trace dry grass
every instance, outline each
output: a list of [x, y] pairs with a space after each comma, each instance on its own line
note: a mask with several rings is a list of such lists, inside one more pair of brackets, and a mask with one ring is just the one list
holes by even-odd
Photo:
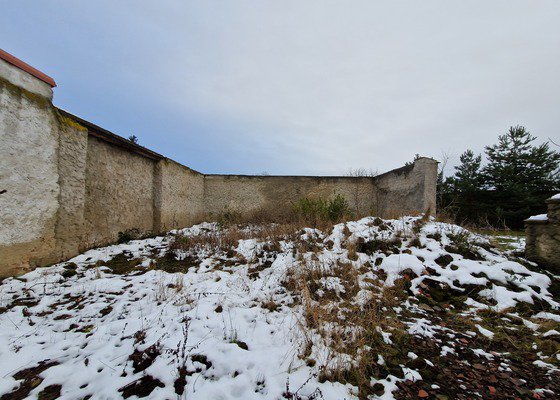
[[195, 222], [211, 221], [215, 221], [222, 227], [226, 228], [231, 226], [252, 224], [257, 225], [268, 224], [291, 225], [296, 225], [300, 227], [307, 227], [323, 229], [334, 224], [356, 218], [355, 211], [351, 211], [345, 198], [339, 195], [331, 199], [315, 198], [302, 198], [291, 204], [287, 204], [282, 207], [275, 207], [269, 206], [241, 212], [234, 210], [226, 210], [220, 213], [205, 213], [197, 215]]
[[[409, 337], [403, 324], [399, 321], [393, 308], [398, 306], [407, 295], [406, 290], [408, 282], [405, 278], [399, 279], [393, 287], [382, 287], [379, 282], [370, 279], [362, 283], [362, 288], [369, 291], [369, 300], [362, 302], [356, 301], [356, 296], [360, 290], [360, 267], [354, 264], [337, 261], [330, 263], [321, 263], [313, 253], [299, 257], [300, 262], [288, 271], [284, 284], [296, 299], [296, 305], [303, 307], [303, 320], [298, 322], [304, 339], [300, 354], [308, 365], [317, 365], [320, 371], [320, 379], [353, 384], [359, 388], [359, 397], [364, 399], [375, 393], [370, 383], [372, 377], [379, 377], [388, 372], [401, 371], [399, 366], [406, 358], [404, 343], [408, 341]], [[317, 360], [313, 358], [313, 346], [317, 344], [317, 333], [328, 354], [326, 359]], [[342, 286], [344, 290], [335, 290], [324, 287], [325, 278], [334, 279]], [[392, 346], [384, 341], [382, 333], [391, 333]], [[384, 365], [379, 364], [378, 354], [386, 360]]]
[[[304, 228], [308, 226], [305, 220], [288, 222], [264, 224], [259, 225], [251, 224], [240, 224], [223, 226], [217, 231], [209, 231], [196, 235], [189, 236], [183, 235], [176, 235], [173, 239], [169, 247], [170, 251], [181, 251], [194, 253], [203, 250], [210, 252], [230, 253], [229, 255], [233, 257], [232, 251], [237, 247], [240, 240], [256, 239], [257, 241], [269, 243], [268, 250], [279, 251], [281, 242], [284, 241], [293, 241], [302, 251], [310, 246], [315, 249], [313, 240], [301, 240], [300, 237], [304, 232]], [[319, 224], [321, 232], [330, 232], [334, 225], [332, 222], [326, 222]]]
[[157, 303], [161, 303], [173, 300], [184, 302], [186, 302], [186, 297], [185, 299], [183, 295], [184, 289], [184, 282], [182, 274], [177, 274], [172, 282], [166, 279], [166, 275], [160, 273], [159, 278], [157, 285], [157, 289], [155, 295], [155, 299]]
[[[378, 278], [363, 279], [362, 275], [367, 268], [359, 262], [359, 253], [370, 253], [385, 250], [395, 252], [404, 239], [420, 245], [417, 234], [425, 221], [421, 220], [414, 226], [403, 226], [397, 237], [384, 237], [365, 243], [351, 237], [351, 232], [345, 228], [343, 246], [348, 252], [344, 262], [341, 258], [326, 259], [322, 258], [322, 250], [329, 245], [321, 234], [316, 237], [309, 230], [304, 240], [302, 236], [310, 223], [305, 218], [293, 219], [261, 225], [235, 223], [220, 224], [220, 230], [204, 232], [196, 236], [176, 236], [170, 249], [194, 253], [203, 250], [225, 253], [230, 258], [234, 257], [239, 240], [254, 239], [264, 245], [262, 251], [268, 254], [281, 251], [282, 241], [293, 243], [296, 262], [288, 271], [283, 283], [295, 300], [294, 306], [302, 308], [301, 319], [298, 323], [304, 339], [299, 355], [309, 365], [318, 368], [321, 379], [349, 383], [359, 388], [361, 399], [376, 393], [370, 383], [372, 377], [384, 377], [389, 373], [399, 375], [401, 371], [400, 365], [406, 361], [410, 336], [394, 310], [407, 296], [407, 278], [400, 278], [393, 287], [384, 287]], [[334, 223], [328, 220], [316, 221], [314, 226], [326, 234], [332, 231]], [[260, 306], [273, 312], [280, 306], [270, 300], [264, 300]], [[392, 345], [386, 342], [387, 334], [391, 335]], [[371, 224], [383, 224], [383, 220], [375, 221]], [[379, 354], [386, 362], [379, 363]], [[258, 268], [253, 272], [258, 275]]]
[[244, 240], [254, 238], [254, 232], [234, 226], [217, 231], [212, 231], [204, 232], [199, 235], [188, 236], [180, 235], [176, 235], [168, 248], [173, 251], [176, 250], [197, 252], [203, 250], [214, 252], [227, 252], [233, 248], [237, 247], [239, 240]]
[[[353, 362], [341, 360], [331, 364], [322, 371], [322, 378], [326, 380], [346, 382], [359, 387], [359, 398], [365, 399], [374, 394], [375, 390], [370, 383], [372, 377], [377, 378], [382, 377], [389, 373], [400, 374], [400, 366], [406, 359], [406, 343], [411, 339], [403, 325], [397, 318], [392, 308], [400, 304], [404, 291], [404, 279], [395, 286], [383, 289], [377, 293], [364, 305], [351, 307], [345, 314], [343, 324], [354, 327], [352, 337], [342, 330], [342, 334], [331, 335], [333, 353], [347, 354]], [[383, 337], [382, 333], [390, 334], [391, 343], [387, 343]], [[379, 356], [383, 357], [384, 363], [379, 363]]]

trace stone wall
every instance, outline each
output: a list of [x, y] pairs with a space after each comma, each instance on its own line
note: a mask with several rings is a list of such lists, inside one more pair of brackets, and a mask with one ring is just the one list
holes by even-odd
[[328, 199], [340, 194], [347, 200], [352, 210], [358, 215], [374, 214], [383, 217], [389, 217], [428, 212], [435, 212], [435, 196], [437, 172], [437, 162], [427, 158], [419, 158], [414, 164], [391, 171], [376, 177], [323, 177], [301, 176], [257, 176], [235, 175], [206, 175], [204, 179], [204, 210], [212, 215], [218, 215], [229, 212], [250, 216], [263, 210], [273, 213], [289, 210], [292, 204], [305, 197], [309, 198]]
[[525, 220], [526, 234], [526, 244], [525, 253], [527, 258], [538, 263], [556, 274], [560, 274], [560, 197], [552, 196], [554, 197], [547, 200], [547, 206], [548, 210], [546, 215], [532, 217]]
[[54, 261], [56, 216], [58, 209], [59, 188], [58, 183], [58, 132], [55, 126], [56, 119], [54, 109], [49, 106], [52, 92], [50, 87], [0, 59], [0, 270], [4, 274], [10, 274], [29, 264], [44, 264]]
[[123, 233], [134, 236], [148, 235], [187, 226], [205, 217], [215, 217], [227, 212], [237, 212], [249, 216], [260, 211], [271, 215], [292, 209], [291, 204], [304, 197], [327, 199], [339, 194], [344, 196], [356, 213], [389, 216], [435, 212], [435, 191], [437, 162], [423, 157], [411, 165], [374, 177], [249, 176], [227, 175], [203, 175], [52, 105], [52, 78], [45, 79], [42, 73], [11, 64], [0, 57], [0, 197], [0, 276], [19, 274], [32, 268], [68, 259], [87, 249], [116, 242]]
[[436, 214], [436, 208], [437, 162], [433, 159], [421, 157], [415, 161], [413, 165], [405, 166], [395, 170], [390, 171], [376, 177], [376, 214], [385, 217], [390, 217], [406, 215], [414, 215], [420, 213]]
[[101, 246], [115, 241], [120, 232], [135, 230], [134, 235], [141, 236], [152, 233], [154, 225], [154, 182], [155, 162], [135, 153], [124, 151], [120, 148], [90, 135], [88, 141], [86, 172], [84, 220], [86, 233], [85, 242], [89, 246]]
[[204, 183], [204, 175], [199, 173], [173, 161], [168, 159], [163, 159], [158, 162], [157, 167], [159, 183], [156, 187], [161, 189], [157, 192], [157, 200], [159, 205], [155, 208], [159, 210], [158, 217], [155, 224], [155, 230], [159, 232], [187, 226], [198, 220], [204, 213], [203, 197]]
[[71, 119], [58, 115], [59, 148], [58, 161], [58, 182], [59, 186], [58, 213], [55, 235], [57, 242], [58, 259], [66, 259], [89, 247], [85, 243], [84, 214], [86, 199], [86, 176], [88, 141], [88, 132], [86, 128], [75, 123]]

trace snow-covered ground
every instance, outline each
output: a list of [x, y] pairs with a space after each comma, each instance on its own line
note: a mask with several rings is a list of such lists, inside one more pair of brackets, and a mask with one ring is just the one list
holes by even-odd
[[[552, 276], [534, 268], [530, 263], [492, 247], [488, 239], [452, 225], [410, 217], [396, 220], [369, 218], [337, 225], [327, 232], [309, 228], [288, 233], [269, 227], [220, 228], [217, 224], [205, 223], [158, 237], [88, 251], [65, 263], [36, 270], [18, 278], [5, 279], [0, 286], [0, 398], [109, 399], [147, 397], [151, 399], [337, 399], [365, 397], [387, 399], [438, 394], [485, 395], [518, 387], [524, 396], [558, 397], [560, 314]], [[389, 288], [401, 288], [397, 303], [382, 308], [378, 326], [358, 318]], [[373, 360], [364, 383], [331, 371], [358, 368], [365, 353]], [[507, 346], [510, 339], [528, 344], [531, 355], [524, 360]], [[330, 333], [344, 331], [347, 351], [335, 346]], [[330, 316], [313, 325], [308, 313], [328, 309]], [[380, 337], [369, 342], [357, 341], [372, 335]], [[469, 370], [481, 372], [474, 378], [466, 376]], [[444, 372], [431, 376], [431, 367]], [[313, 286], [301, 279], [314, 279]]]

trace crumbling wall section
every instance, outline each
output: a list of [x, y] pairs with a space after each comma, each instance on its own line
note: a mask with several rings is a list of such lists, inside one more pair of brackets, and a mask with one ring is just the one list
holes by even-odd
[[421, 213], [425, 213], [435, 215], [436, 209], [437, 162], [433, 159], [421, 157], [412, 164], [393, 170], [378, 176], [376, 179], [376, 207], [375, 214], [384, 217], [397, 217], [405, 215], [416, 215]]
[[211, 215], [220, 215], [226, 213], [236, 213], [246, 216], [265, 211], [273, 214], [280, 213], [290, 210], [291, 206], [301, 198], [324, 199], [330, 199], [337, 195], [341, 195], [346, 199], [353, 210], [366, 213], [374, 208], [375, 192], [374, 177], [322, 177], [300, 176], [259, 176], [237, 175], [206, 175], [204, 179], [204, 207], [206, 212]]

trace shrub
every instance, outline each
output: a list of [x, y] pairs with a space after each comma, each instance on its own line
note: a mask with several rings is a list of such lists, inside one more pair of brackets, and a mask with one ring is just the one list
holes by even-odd
[[304, 198], [301, 199], [293, 205], [293, 210], [296, 216], [309, 222], [315, 224], [322, 221], [339, 222], [351, 215], [349, 204], [343, 196], [338, 193], [335, 197], [329, 200]]

